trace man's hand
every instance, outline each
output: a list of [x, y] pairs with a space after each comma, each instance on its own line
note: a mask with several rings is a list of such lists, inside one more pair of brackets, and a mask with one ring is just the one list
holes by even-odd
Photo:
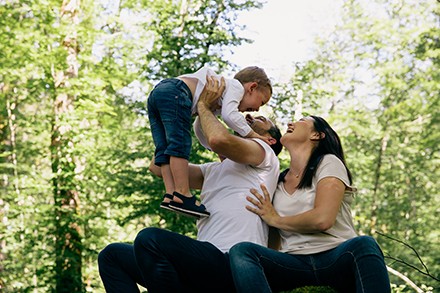
[[225, 82], [223, 78], [220, 81], [213, 78], [208, 78], [204, 89], [200, 96], [197, 106], [198, 116], [199, 121], [208, 144], [213, 152], [236, 162], [253, 166], [259, 165], [265, 159], [265, 152], [262, 146], [253, 140], [247, 139], [231, 134], [225, 126], [219, 120], [213, 112], [218, 108], [218, 100], [225, 88]]
[[221, 96], [223, 93], [225, 89], [225, 81], [223, 77], [221, 77], [220, 83], [216, 78], [212, 77], [207, 77], [207, 81], [205, 86], [199, 98], [199, 103], [203, 103], [209, 109], [213, 112], [220, 108], [222, 107], [218, 104], [218, 100]]

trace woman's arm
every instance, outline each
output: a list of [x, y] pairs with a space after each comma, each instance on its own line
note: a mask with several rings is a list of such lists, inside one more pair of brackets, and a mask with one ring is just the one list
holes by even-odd
[[[204, 177], [199, 166], [195, 164], [189, 164], [189, 182], [190, 188], [195, 189], [201, 189], [203, 184]], [[149, 168], [150, 172], [152, 172], [155, 176], [162, 177], [161, 170], [161, 168], [154, 163], [154, 158], [153, 158], [150, 163]]]
[[268, 225], [282, 230], [303, 233], [313, 233], [327, 230], [333, 226], [340, 208], [345, 192], [345, 185], [340, 179], [333, 177], [327, 177], [318, 182], [314, 206], [311, 210], [292, 216], [280, 216], [271, 203], [270, 197], [265, 186], [261, 184], [263, 196], [254, 189], [250, 191], [256, 198], [248, 196], [247, 200], [253, 204], [253, 206], [245, 206], [248, 210], [260, 216]]

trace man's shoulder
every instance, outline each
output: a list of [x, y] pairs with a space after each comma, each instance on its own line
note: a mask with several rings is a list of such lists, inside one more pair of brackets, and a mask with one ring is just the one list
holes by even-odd
[[194, 164], [192, 165], [200, 169], [202, 173], [205, 173], [208, 169], [219, 165], [220, 164], [222, 163], [220, 162], [209, 162], [205, 163], [199, 164]]
[[257, 144], [261, 146], [264, 152], [264, 159], [263, 159], [261, 164], [259, 165], [267, 165], [267, 166], [279, 168], [279, 162], [278, 158], [273, 150], [270, 145], [263, 140], [258, 138], [248, 138], [248, 139], [253, 141]]
[[276, 157], [276, 156], [269, 144], [263, 140], [259, 138], [256, 138], [252, 137], [250, 138], [245, 138], [253, 141], [262, 146], [266, 152], [268, 152], [272, 154]]

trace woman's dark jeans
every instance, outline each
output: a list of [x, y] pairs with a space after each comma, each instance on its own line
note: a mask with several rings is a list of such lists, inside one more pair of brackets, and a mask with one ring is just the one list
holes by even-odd
[[329, 286], [340, 292], [353, 292], [388, 293], [391, 289], [388, 275], [382, 252], [373, 237], [366, 236], [360, 236], [346, 241], [335, 248], [324, 252], [308, 255], [296, 255], [278, 252], [256, 244], [246, 242], [237, 244], [230, 249], [230, 263], [237, 292], [247, 292], [251, 293], [289, 290], [305, 286]]
[[208, 242], [203, 242], [169, 231], [157, 228], [146, 228], [139, 232], [133, 245], [118, 243], [109, 244], [98, 256], [99, 270], [106, 292], [115, 292], [122, 293], [139, 292], [136, 283], [147, 288], [149, 293], [166, 292], [235, 292], [229, 264], [228, 254], [224, 253]]

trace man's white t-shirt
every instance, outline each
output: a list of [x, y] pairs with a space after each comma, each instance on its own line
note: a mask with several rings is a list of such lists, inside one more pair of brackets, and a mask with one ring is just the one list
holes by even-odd
[[[236, 79], [225, 79], [225, 89], [219, 101], [221, 108], [214, 113], [216, 116], [220, 115], [227, 126], [236, 132], [242, 137], [246, 137], [252, 130], [247, 123], [243, 114], [239, 112], [238, 107], [245, 93], [243, 85]], [[193, 97], [192, 113], [194, 116], [197, 112], [197, 103], [206, 83], [206, 78], [213, 76], [220, 80], [221, 76], [217, 74], [209, 68], [203, 67], [194, 73], [182, 75], [179, 77], [193, 78], [197, 80], [197, 84], [194, 96]], [[210, 149], [202, 130], [200, 122], [197, 116], [193, 125], [195, 133], [199, 141], [205, 148]]]
[[247, 210], [244, 206], [252, 204], [246, 200], [246, 196], [252, 196], [249, 189], [254, 188], [261, 191], [260, 183], [264, 183], [272, 197], [276, 188], [279, 172], [279, 162], [277, 157], [268, 144], [259, 139], [253, 139], [261, 145], [264, 149], [266, 154], [262, 163], [257, 166], [253, 166], [240, 164], [228, 159], [221, 162], [210, 163], [199, 166], [204, 176], [203, 186], [201, 192], [201, 200], [211, 214], [210, 217], [202, 219], [197, 222], [198, 234], [197, 239], [201, 241], [208, 241], [225, 253], [235, 244], [243, 241], [247, 241], [267, 246], [268, 236], [268, 226], [261, 220], [259, 216]]
[[318, 167], [310, 188], [298, 189], [291, 195], [284, 188], [284, 182], [279, 183], [275, 192], [273, 202], [274, 207], [281, 216], [287, 216], [299, 214], [307, 211], [313, 209], [317, 185], [320, 180], [327, 177], [334, 177], [339, 179], [345, 184], [346, 189], [342, 203], [334, 225], [329, 229], [323, 232], [315, 233], [299, 233], [280, 230], [281, 242], [281, 251], [293, 254], [312, 254], [328, 250], [336, 247], [343, 242], [357, 236], [352, 219], [351, 210], [350, 206], [353, 200], [353, 196], [355, 189], [351, 187], [346, 169], [344, 165], [340, 159], [333, 155], [325, 155]]

